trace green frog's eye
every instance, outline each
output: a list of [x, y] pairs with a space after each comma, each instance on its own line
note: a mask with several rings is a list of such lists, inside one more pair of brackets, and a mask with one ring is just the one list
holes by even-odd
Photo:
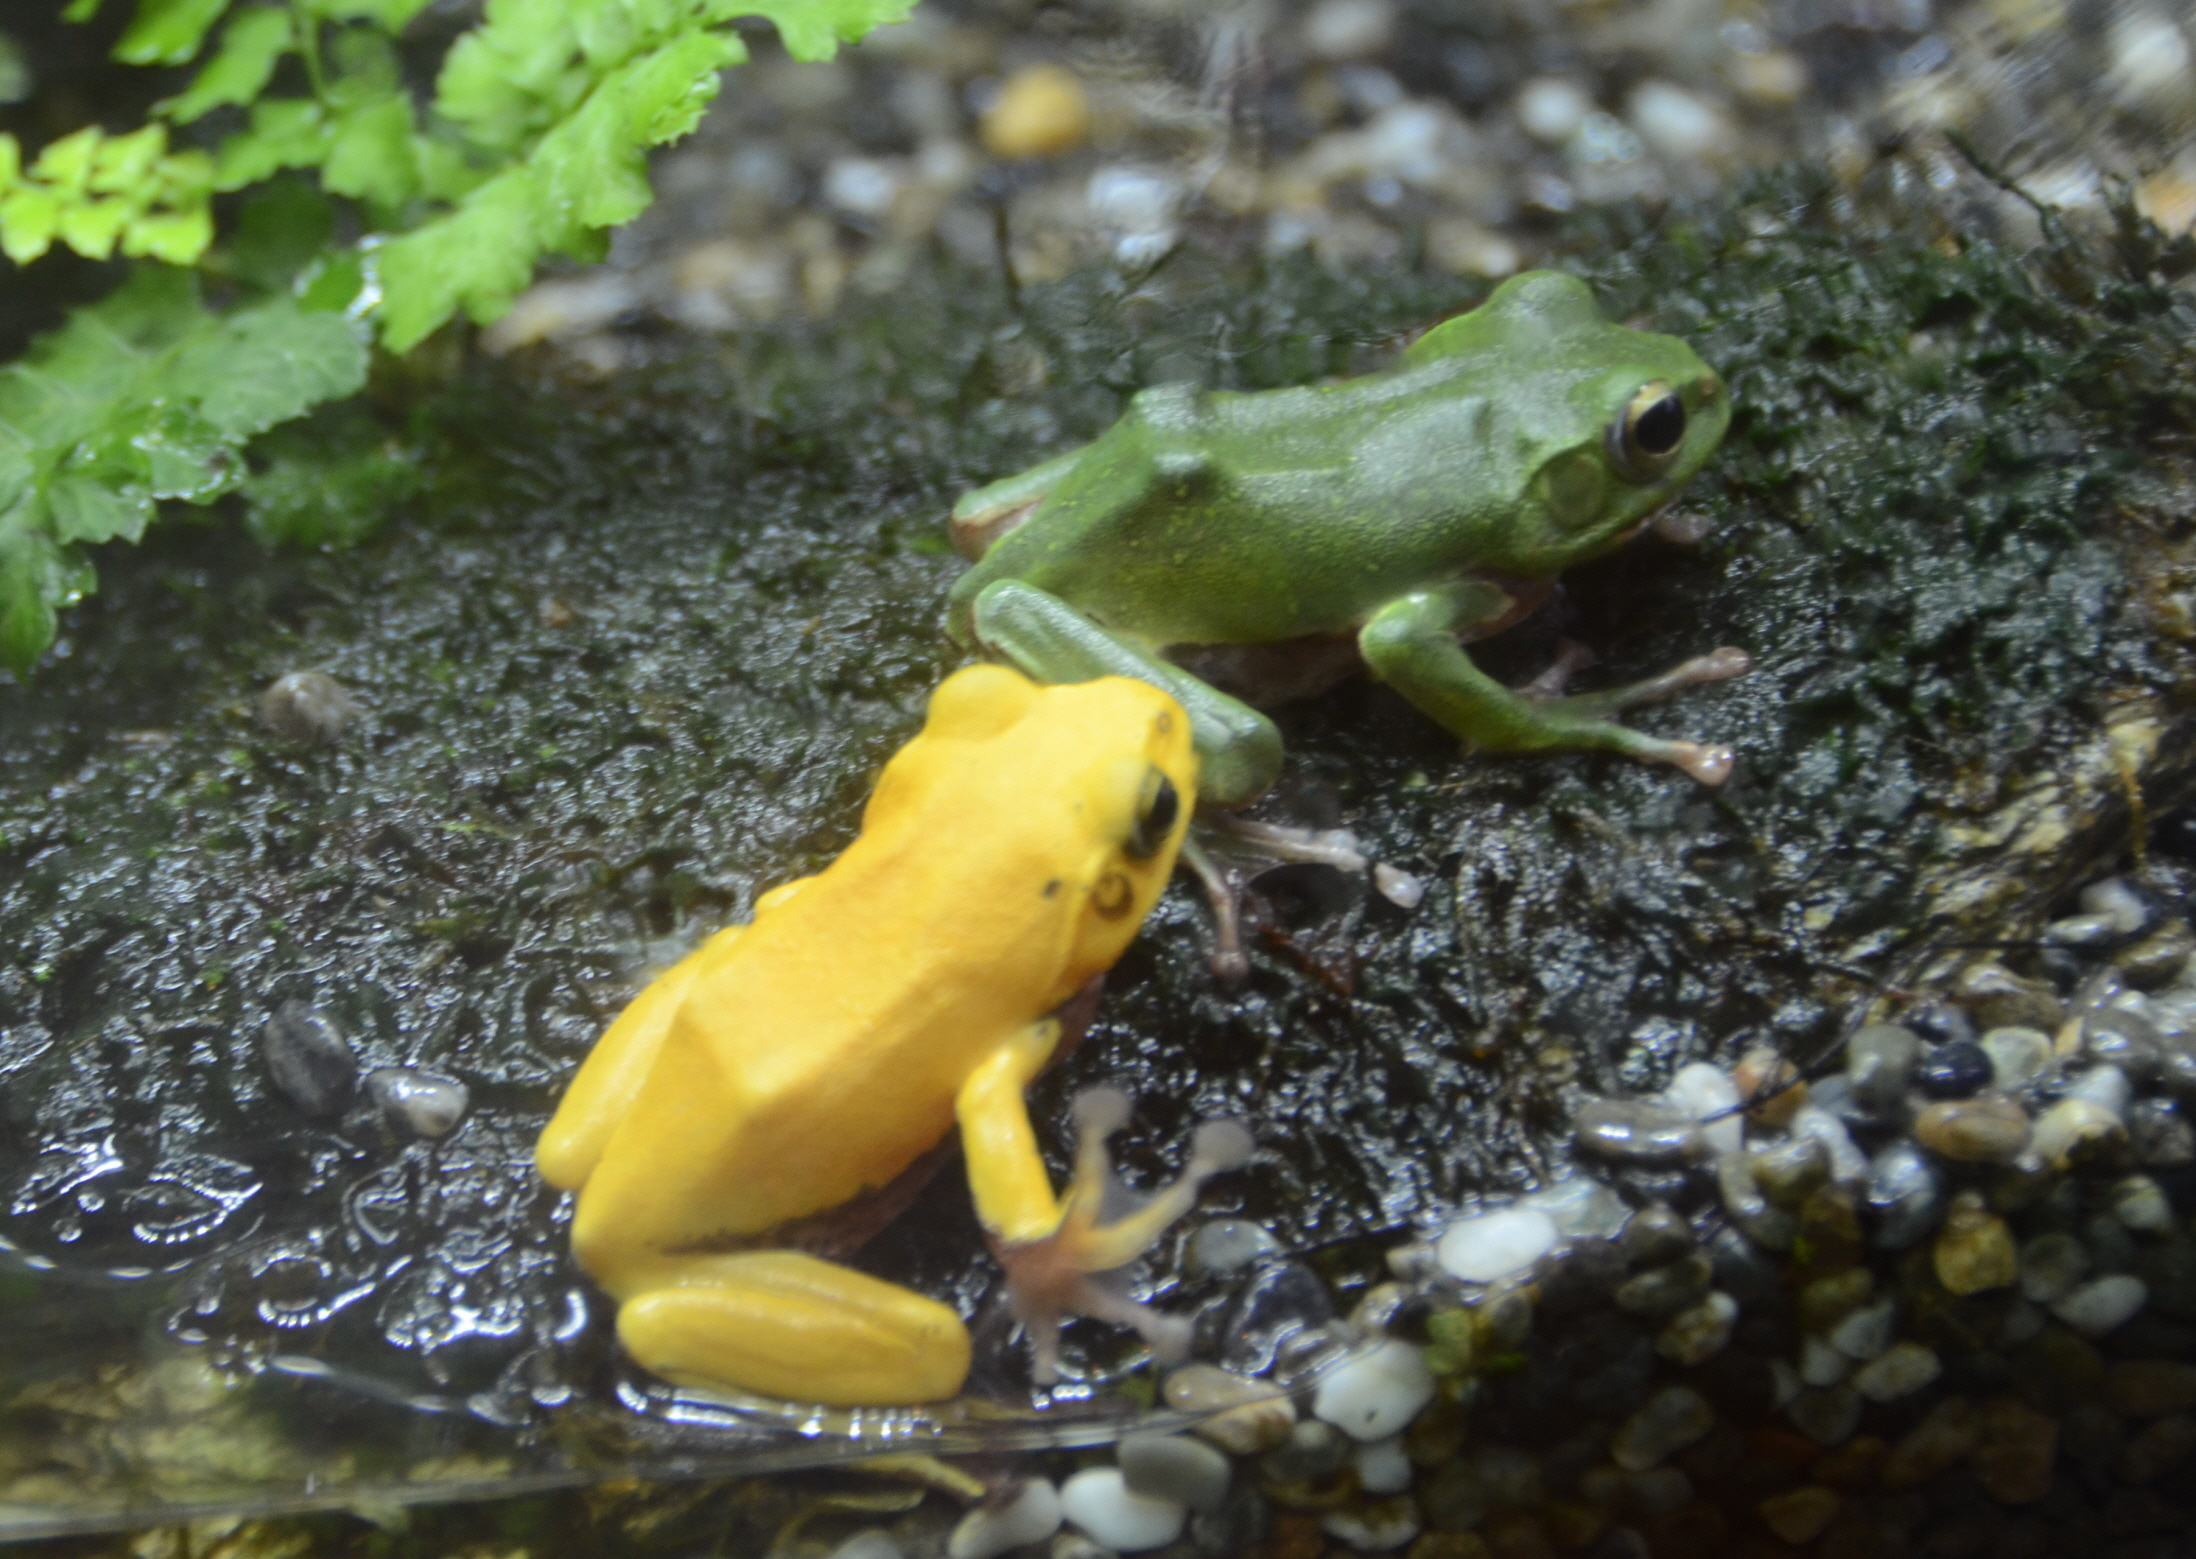
[[1155, 767], [1147, 770], [1136, 818], [1123, 848], [1125, 854], [1135, 860], [1148, 860], [1158, 853], [1171, 833], [1180, 812], [1180, 798], [1175, 785]]
[[1645, 481], [1655, 476], [1683, 444], [1688, 418], [1683, 401], [1669, 383], [1656, 379], [1637, 390], [1608, 432], [1609, 453], [1618, 470], [1633, 480]]

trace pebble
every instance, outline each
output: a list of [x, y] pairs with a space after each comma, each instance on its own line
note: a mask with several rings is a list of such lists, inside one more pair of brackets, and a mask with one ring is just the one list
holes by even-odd
[[1260, 1224], [1246, 1219], [1222, 1218], [1203, 1223], [1189, 1237], [1184, 1258], [1186, 1267], [1193, 1273], [1224, 1275], [1244, 1269], [1262, 1257], [1279, 1251], [1282, 1247], [1272, 1234]]
[[1177, 1434], [1146, 1434], [1125, 1436], [1117, 1446], [1117, 1458], [1127, 1490], [1137, 1495], [1171, 1501], [1203, 1514], [1215, 1513], [1225, 1504], [1232, 1476], [1229, 1458], [1211, 1445]]
[[2180, 1169], [2196, 1162], [2196, 1132], [2173, 1100], [2144, 1098], [2131, 1106], [2125, 1122], [2131, 1154], [2139, 1164], [2152, 1169]]
[[1701, 1124], [1711, 1150], [1720, 1153], [1736, 1152], [1743, 1147], [1744, 1124], [1737, 1111], [1741, 1101], [1736, 1084], [1723, 1069], [1706, 1061], [1690, 1063], [1678, 1069], [1661, 1095], [1662, 1101]]
[[1948, 1159], [1969, 1163], [2007, 1163], [2017, 1157], [2029, 1140], [2031, 1128], [2027, 1113], [2017, 1102], [1999, 1095], [1933, 1103], [1922, 1110], [1914, 1123], [1914, 1136], [1926, 1147]]
[[1788, 1125], [1793, 1114], [1808, 1101], [1809, 1090], [1797, 1067], [1782, 1053], [1764, 1045], [1747, 1051], [1733, 1070], [1733, 1083], [1746, 1103], [1748, 1120], [1766, 1129], [1780, 1129]]
[[1541, 1212], [1552, 1220], [1560, 1234], [1570, 1239], [1607, 1239], [1616, 1237], [1635, 1216], [1616, 1191], [1592, 1176], [1582, 1175], [1519, 1200], [1517, 1207]]
[[450, 1132], [464, 1116], [469, 1105], [469, 1089], [461, 1082], [403, 1067], [386, 1067], [369, 1072], [364, 1081], [365, 1090], [392, 1123], [422, 1138], [439, 1138]]
[[1984, 1407], [1976, 1446], [1968, 1460], [1977, 1480], [1992, 1497], [2005, 1504], [2025, 1504], [2041, 1499], [2051, 1490], [2058, 1439], [2058, 1421], [2010, 1397], [1996, 1399]]
[[1796, 1137], [1753, 1153], [1751, 1159], [1754, 1177], [1762, 1192], [1771, 1203], [1786, 1209], [1797, 1207], [1810, 1193], [1828, 1182], [1831, 1168], [1829, 1151], [1820, 1139], [1809, 1137]]
[[2017, 1255], [2010, 1229], [2003, 1218], [1986, 1210], [1977, 1194], [1965, 1191], [1951, 1201], [1945, 1224], [1932, 1249], [1932, 1264], [1941, 1284], [1954, 1295], [1967, 1295], [2013, 1284], [2018, 1273]]
[[1436, 1244], [1437, 1261], [1451, 1274], [1467, 1282], [1491, 1283], [1525, 1270], [1553, 1250], [1562, 1237], [1554, 1221], [1547, 1213], [1534, 1208], [1509, 1207], [1462, 1219], [1451, 1225]]
[[262, 695], [260, 709], [262, 721], [279, 736], [307, 745], [329, 745], [338, 740], [354, 718], [358, 706], [349, 691], [331, 675], [315, 670], [287, 672], [269, 685]]
[[1296, 1422], [1296, 1407], [1289, 1396], [1270, 1382], [1237, 1375], [1209, 1363], [1187, 1364], [1168, 1373], [1162, 1393], [1168, 1405], [1183, 1412], [1212, 1414], [1194, 1426], [1194, 1432], [1232, 1454], [1255, 1455], [1285, 1443]]
[[1711, 1291], [1702, 1301], [1678, 1313], [1657, 1337], [1656, 1350], [1660, 1356], [1681, 1366], [1694, 1366], [1705, 1362], [1719, 1353], [1728, 1345], [1739, 1317], [1739, 1305], [1730, 1295]]
[[1921, 1052], [1920, 1039], [1910, 1030], [1899, 1025], [1871, 1024], [1857, 1031], [1847, 1045], [1846, 1075], [1856, 1103], [1873, 1115], [1885, 1115], [1900, 1107]]
[[1901, 1341], [1894, 1344], [1880, 1356], [1863, 1365], [1850, 1379], [1853, 1389], [1868, 1400], [1881, 1403], [1891, 1402], [1911, 1395], [1937, 1379], [1943, 1373], [1943, 1364], [1935, 1351], [1914, 1341]]
[[1334, 1366], [1320, 1379], [1311, 1408], [1316, 1417], [1338, 1427], [1359, 1441], [1382, 1440], [1400, 1431], [1432, 1398], [1435, 1383], [1417, 1346], [1391, 1338]]
[[2149, 1299], [2148, 1287], [2141, 1279], [2125, 1273], [2114, 1273], [2095, 1278], [2072, 1289], [2051, 1304], [2052, 1313], [2078, 1333], [2088, 1337], [2100, 1337], [2114, 1330], [2135, 1316]]
[[1614, 1292], [1615, 1305], [1628, 1313], [1653, 1318], [1669, 1316], [1702, 1300], [1710, 1290], [1714, 1274], [1713, 1261], [1704, 1253], [1696, 1251], [1669, 1264], [1644, 1271], [1626, 1280]]
[[2196, 1454], [2196, 1419], [2186, 1415], [2174, 1415], [2156, 1420], [2131, 1437], [2124, 1446], [2117, 1470], [2119, 1480], [2133, 1487], [2152, 1482]]
[[1811, 1280], [1801, 1288], [1794, 1301], [1795, 1318], [1803, 1330], [1825, 1332], [1848, 1314], [1870, 1300], [1874, 1290], [1874, 1275], [1864, 1267], [1852, 1267]]
[[1380, 53], [1389, 46], [1397, 21], [1391, 0], [1322, 0], [1304, 17], [1302, 36], [1307, 51], [1317, 58], [1333, 61], [1358, 59]]
[[1413, 1480], [1413, 1468], [1401, 1435], [1357, 1446], [1351, 1460], [1360, 1487], [1369, 1494], [1396, 1494], [1408, 1490]]
[[897, 1540], [888, 1532], [880, 1528], [866, 1528], [851, 1535], [829, 1552], [828, 1559], [904, 1559], [905, 1551]]
[[2020, 1247], [2018, 1259], [2018, 1279], [2022, 1296], [2036, 1304], [2049, 1304], [2064, 1296], [2087, 1274], [2091, 1264], [2090, 1254], [2078, 1239], [2063, 1232], [2049, 1232], [2032, 1238]]
[[1829, 1154], [1831, 1180], [1842, 1185], [1856, 1185], [1866, 1181], [1870, 1160], [1859, 1148], [1842, 1122], [1827, 1110], [1809, 1104], [1794, 1112], [1789, 1128], [1794, 1135], [1812, 1138], [1821, 1144]]
[[1650, 1203], [1631, 1216], [1620, 1236], [1620, 1245], [1626, 1261], [1635, 1267], [1653, 1267], [1663, 1265], [1687, 1254], [1694, 1247], [1690, 1224], [1665, 1204]]
[[1722, 1205], [1734, 1225], [1757, 1246], [1780, 1253], [1788, 1251], [1797, 1232], [1797, 1221], [1787, 1212], [1770, 1204], [1759, 1185], [1752, 1156], [1743, 1152], [1723, 1153], [1716, 1161], [1716, 1181]]
[[[2036, 1121], [2032, 1136], [2033, 1147], [2054, 1168], [2062, 1172], [2107, 1156], [2126, 1141], [2126, 1131], [2117, 1113], [2088, 1098], [2070, 1095], [2045, 1111]], [[2119, 1077], [2117, 1069], [2104, 1069]]]
[[1798, 1378], [1805, 1386], [1821, 1388], [1837, 1385], [1850, 1374], [1854, 1361], [1822, 1335], [1810, 1333], [1801, 1339], [1797, 1365]]
[[1350, 1462], [1354, 1441], [1333, 1426], [1315, 1419], [1294, 1424], [1284, 1442], [1266, 1453], [1260, 1461], [1261, 1473], [1268, 1483], [1284, 1485], [1312, 1485], [1331, 1478]]
[[1028, 66], [1008, 78], [980, 122], [979, 135], [986, 149], [998, 157], [1010, 159], [1052, 156], [1079, 147], [1090, 135], [1090, 104], [1080, 79], [1064, 67], [1050, 63]]
[[1423, 1526], [1416, 1503], [1406, 1495], [1356, 1504], [1328, 1513], [1321, 1520], [1322, 1530], [1362, 1552], [1386, 1552], [1403, 1547], [1419, 1535]]
[[1783, 1542], [1796, 1546], [1808, 1544], [1824, 1532], [1842, 1509], [1843, 1499], [1832, 1490], [1816, 1485], [1809, 1485], [1761, 1501], [1756, 1507], [1766, 1525]]
[[966, 1513], [955, 1526], [947, 1541], [947, 1559], [989, 1559], [1019, 1547], [1043, 1541], [1059, 1529], [1063, 1519], [1063, 1496], [1048, 1478], [1033, 1478], [1005, 1488]]
[[[2150, 1085], [2162, 1074], [2163, 1054], [2159, 1036], [2146, 1017], [2117, 1007], [2088, 1015], [2082, 1022], [2083, 1054], [2094, 1062], [2117, 1069], [2128, 1079]], [[2123, 1096], [2115, 1107], [2109, 1097], [2098, 1099], [2117, 1113], [2125, 1111], [2127, 1101]]]
[[2077, 901], [2084, 911], [2105, 918], [2117, 934], [2128, 937], [2142, 930], [2150, 918], [2149, 908], [2141, 896], [2125, 878], [2108, 877], [2084, 886], [2077, 895]]
[[2116, 1066], [2096, 1066], [2072, 1078], [2066, 1097], [2070, 1099], [2078, 1099], [2094, 1104], [2117, 1119], [2123, 1117], [2133, 1096], [2133, 1089], [2127, 1074]]
[[2055, 1034], [2066, 1016], [2061, 1002], [2048, 983], [2021, 978], [1997, 963], [1983, 963], [1965, 970], [1955, 986], [1955, 997], [1985, 1030], [2001, 1026], [2024, 1026]]
[[1799, 1392], [1785, 1409], [1788, 1419], [1807, 1438], [1826, 1448], [1839, 1445], [1850, 1439], [1858, 1426], [1863, 1408], [1862, 1398], [1850, 1386], [1841, 1384], [1825, 1388], [1809, 1388]]
[[2185, 920], [2177, 918], [2168, 922], [2142, 941], [2114, 955], [2114, 962], [2129, 984], [2148, 990], [2165, 984], [2179, 976], [2196, 950], [2196, 935]]
[[1916, 1083], [1923, 1093], [1933, 1100], [1959, 1100], [1971, 1097], [1992, 1080], [1993, 1070], [1990, 1055], [1976, 1042], [1962, 1040], [1941, 1044], [1924, 1056], [1916, 1070]]
[[1102, 1545], [1118, 1553], [1139, 1552], [1164, 1546], [1180, 1535], [1186, 1521], [1186, 1509], [1177, 1502], [1136, 1494], [1127, 1487], [1122, 1471], [1116, 1467], [1090, 1467], [1073, 1474], [1060, 1489], [1059, 1505], [1064, 1518]]
[[1866, 1196], [1877, 1217], [1875, 1244], [1885, 1250], [1903, 1250], [1919, 1242], [1937, 1226], [1944, 1206], [1944, 1184], [1933, 1164], [1913, 1143], [1898, 1138], [1879, 1151], [1871, 1163]]
[[2159, 1235], [2171, 1233], [2176, 1223], [2172, 1205], [2159, 1183], [2149, 1175], [2132, 1175], [2119, 1180], [2109, 1192], [2114, 1215], [2124, 1227], [2137, 1233]]
[[2052, 1044], [2049, 1036], [2033, 1028], [2010, 1026], [1991, 1029], [1979, 1041], [1980, 1047], [1990, 1059], [1994, 1084], [2001, 1089], [2015, 1088], [2037, 1075], [2052, 1058]]
[[1828, 1334], [1828, 1341], [1841, 1353], [1852, 1360], [1865, 1361], [1877, 1358], [1889, 1347], [1895, 1334], [1898, 1306], [1895, 1296], [1887, 1295], [1852, 1311], [1834, 1325]]
[[1627, 101], [1628, 118], [1643, 139], [1666, 159], [1683, 164], [1712, 162], [1728, 158], [1734, 150], [1735, 135], [1729, 118], [1716, 103], [1668, 82], [1651, 79], [1634, 88]]
[[1684, 1165], [1700, 1162], [1711, 1154], [1707, 1138], [1689, 1113], [1649, 1100], [1590, 1098], [1582, 1102], [1574, 1118], [1574, 1142], [1581, 1150], [1609, 1158], [1653, 1165]]
[[2174, 1413], [2196, 1411], [2196, 1364], [2160, 1358], [2146, 1358], [2116, 1362], [2105, 1371], [2102, 1382], [2102, 1400], [2113, 1413], [2130, 1418], [2152, 1418]]
[[294, 1000], [283, 1003], [266, 1023], [261, 1035], [261, 1050], [274, 1086], [310, 1117], [338, 1114], [349, 1102], [357, 1086], [357, 1063], [346, 1038], [331, 1020], [308, 1002]]
[[1966, 1459], [1979, 1443], [1983, 1418], [1974, 1403], [1964, 1396], [1951, 1396], [1938, 1403], [1919, 1423], [1892, 1446], [1878, 1470], [1878, 1480], [1889, 1490], [1903, 1489], [1925, 1481]]
[[1595, 109], [1594, 99], [1576, 82], [1562, 77], [1538, 77], [1527, 81], [1518, 91], [1513, 109], [1521, 128], [1544, 145], [1558, 147], [1569, 141]]
[[1610, 1442], [1609, 1453], [1618, 1466], [1632, 1472], [1643, 1472], [1704, 1437], [1715, 1425], [1715, 1412], [1699, 1393], [1685, 1386], [1669, 1386], [1658, 1393], [1618, 1428]]

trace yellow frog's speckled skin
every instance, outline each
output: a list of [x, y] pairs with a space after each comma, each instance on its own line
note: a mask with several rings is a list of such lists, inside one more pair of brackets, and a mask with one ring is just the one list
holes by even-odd
[[620, 1303], [619, 1336], [641, 1364], [673, 1380], [841, 1405], [914, 1403], [954, 1395], [968, 1367], [969, 1341], [955, 1311], [926, 1297], [772, 1242], [772, 1232], [882, 1190], [959, 1123], [977, 1210], [1003, 1257], [1047, 1374], [1053, 1324], [1065, 1308], [1158, 1324], [1083, 1275], [1125, 1263], [1191, 1201], [1195, 1182], [1248, 1149], [1203, 1133], [1191, 1174], [1144, 1213], [1100, 1229], [1094, 1205], [1106, 1175], [1103, 1148], [1085, 1144], [1074, 1188], [1057, 1200], [1034, 1142], [1022, 1091], [1060, 1042], [1054, 1011], [1118, 958], [1167, 881], [1197, 789], [1189, 720], [1166, 694], [1126, 678], [1042, 689], [1008, 669], [984, 665], [951, 676], [934, 695], [924, 728], [883, 770], [857, 840], [828, 869], [765, 894], [750, 924], [724, 930], [641, 992], [596, 1045], [539, 1142], [536, 1161], [550, 1183], [579, 1192], [572, 1237], [580, 1262]]

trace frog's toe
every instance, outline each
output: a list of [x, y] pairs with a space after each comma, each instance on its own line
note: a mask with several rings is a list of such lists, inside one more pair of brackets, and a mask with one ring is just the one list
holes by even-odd
[[1699, 782], [1709, 786], [1720, 786], [1728, 779], [1735, 761], [1733, 749], [1725, 745], [1676, 742], [1668, 744], [1666, 760], [1681, 768]]

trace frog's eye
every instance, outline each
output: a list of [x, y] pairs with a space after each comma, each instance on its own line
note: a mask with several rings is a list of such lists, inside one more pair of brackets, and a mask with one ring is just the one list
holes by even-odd
[[1134, 860], [1148, 860], [1158, 853], [1171, 833], [1180, 812], [1180, 798], [1175, 786], [1161, 771], [1154, 767], [1147, 770], [1135, 820], [1123, 848], [1124, 853]]
[[1608, 431], [1610, 457], [1623, 474], [1637, 481], [1651, 480], [1680, 448], [1686, 431], [1687, 414], [1682, 400], [1670, 384], [1656, 379], [1638, 389]]

